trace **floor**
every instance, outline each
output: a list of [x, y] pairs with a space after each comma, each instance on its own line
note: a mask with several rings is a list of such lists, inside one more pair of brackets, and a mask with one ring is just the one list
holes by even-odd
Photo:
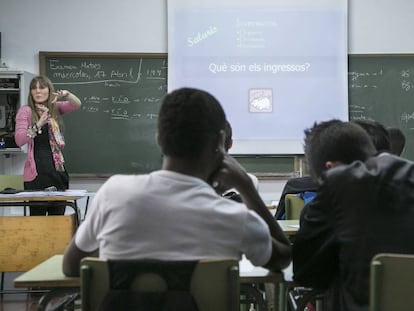
[[[2, 299], [0, 296], [0, 311], [36, 311], [38, 306], [38, 302], [43, 294], [5, 294]], [[46, 310], [52, 310], [58, 304], [63, 300], [60, 299], [55, 299], [47, 306]], [[76, 311], [80, 311], [80, 301], [76, 301], [76, 308], [70, 308], [70, 310]]]
[[5, 311], [35, 311], [37, 307], [37, 304], [38, 298], [33, 298], [27, 297], [30, 295], [16, 294], [7, 294], [2, 296], [4, 298], [0, 298], [0, 310]]
[[[37, 292], [31, 293], [7, 293], [7, 291], [27, 290], [28, 289], [14, 288], [13, 285], [13, 280], [21, 273], [5, 273], [4, 288], [5, 294], [0, 294], [0, 311], [36, 311], [38, 304], [40, 298], [44, 295], [44, 291], [37, 290]], [[63, 300], [57, 297], [48, 304], [47, 309], [55, 306]], [[74, 310], [81, 310], [77, 306]], [[77, 301], [76, 305], [79, 305], [79, 302]]]
[[[12, 294], [8, 293], [4, 294], [0, 294], [0, 311], [36, 311], [37, 303], [40, 297], [39, 294], [33, 294], [33, 295], [25, 293], [19, 294]], [[20, 273], [5, 273], [4, 278], [4, 290], [8, 291], [20, 290], [13, 287], [13, 281]]]

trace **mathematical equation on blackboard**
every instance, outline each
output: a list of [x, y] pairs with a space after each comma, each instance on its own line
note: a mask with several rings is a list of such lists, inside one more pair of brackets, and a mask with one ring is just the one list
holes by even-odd
[[[366, 88], [378, 89], [378, 82], [384, 74], [384, 72], [382, 68], [377, 71], [369, 72], [362, 72], [352, 71], [348, 73], [349, 77], [349, 88], [353, 89]], [[399, 78], [400, 82], [401, 90], [407, 92], [414, 91], [414, 78], [412, 72], [414, 73], [414, 68], [408, 68], [400, 70], [398, 79]]]
[[352, 67], [348, 74], [348, 85], [350, 98], [349, 109], [350, 120], [380, 120], [386, 124], [396, 124], [408, 130], [413, 130], [414, 120], [414, 109], [411, 103], [414, 102], [414, 66], [410, 62], [403, 64], [401, 60], [389, 59], [361, 58], [358, 66], [351, 62]]
[[101, 113], [110, 115], [110, 119], [119, 120], [134, 120], [142, 118], [155, 119], [159, 115], [155, 113], [148, 113], [137, 112], [138, 103], [146, 104], [150, 104], [152, 105], [161, 102], [162, 98], [159, 97], [147, 96], [132, 98], [121, 94], [116, 96], [106, 97], [101, 97], [94, 95], [88, 97], [84, 97], [82, 101], [82, 110], [88, 113]]
[[81, 111], [88, 113], [101, 114], [112, 120], [118, 120], [157, 119], [156, 112], [167, 89], [166, 73], [167, 67], [166, 60], [150, 60], [141, 58], [131, 59], [112, 59], [104, 58], [100, 59], [70, 58], [64, 59], [52, 58], [47, 60], [47, 73], [57, 87], [62, 88], [69, 88], [74, 92], [81, 94], [82, 107]]

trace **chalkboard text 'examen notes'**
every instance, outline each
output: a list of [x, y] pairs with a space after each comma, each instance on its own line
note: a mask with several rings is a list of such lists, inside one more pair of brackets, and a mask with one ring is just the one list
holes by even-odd
[[[159, 107], [167, 91], [167, 59], [165, 54], [107, 53], [86, 53], [40, 52], [41, 72], [49, 77], [57, 89], [68, 89], [77, 95], [82, 101], [82, 106], [80, 110], [64, 116], [66, 145], [64, 152], [66, 160], [66, 165], [70, 174], [88, 174], [143, 173], [161, 168], [161, 153], [156, 142], [156, 127]], [[86, 154], [91, 156], [81, 156]]]
[[[62, 60], [56, 59], [51, 59], [47, 61], [48, 68], [50, 71], [50, 78], [54, 80], [61, 80], [57, 83], [63, 84], [65, 79], [71, 83], [92, 83], [113, 82], [134, 83], [138, 83], [140, 78], [149, 79], [158, 79], [165, 80], [166, 62], [165, 64], [165, 68], [148, 68], [143, 71], [143, 59], [136, 59], [136, 63], [132, 63], [129, 68], [125, 66], [122, 70], [113, 66], [117, 64], [108, 63], [109, 59], [105, 59], [105, 65], [103, 62], [97, 63], [85, 62], [79, 59], [79, 64], [75, 62], [69, 65], [62, 64]], [[117, 86], [118, 84], [108, 86]]]

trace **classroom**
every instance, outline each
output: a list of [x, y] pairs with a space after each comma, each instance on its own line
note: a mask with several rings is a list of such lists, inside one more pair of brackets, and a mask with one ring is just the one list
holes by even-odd
[[[74, 1], [60, 9], [55, 2], [48, 0], [42, 1], [41, 5], [25, 0], [17, 3], [8, 1], [2, 3], [0, 13], [0, 29], [2, 33], [1, 61], [8, 67], [39, 74], [39, 51], [92, 52], [167, 53], [167, 13], [165, 1], [155, 0], [145, 4], [144, 10], [141, 1], [125, 0], [120, 8], [116, 3], [107, 3], [103, 6], [95, 0], [86, 2]], [[409, 54], [414, 52], [414, 42], [411, 38], [412, 20], [409, 15], [414, 4], [408, 0], [386, 1], [364, 1], [348, 0], [348, 54]], [[278, 199], [287, 177], [259, 178], [261, 195], [267, 203]], [[15, 155], [9, 157], [0, 157], [0, 173], [5, 174], [21, 174], [25, 156]], [[71, 178], [71, 188], [96, 191], [103, 182], [100, 178]], [[65, 16], [77, 22], [62, 22], [61, 10]], [[16, 16], [19, 24], [36, 25], [36, 27], [17, 27]], [[39, 20], [39, 15], [44, 17]]]
[[[126, 0], [118, 2], [91, 0], [87, 1], [75, 0], [65, 3], [49, 0], [35, 2], [29, 0], [3, 1], [0, 5], [0, 74], [2, 69], [15, 69], [40, 74], [39, 52], [92, 53], [130, 53], [167, 55], [168, 50], [167, 7], [166, 0]], [[348, 0], [348, 39], [347, 46], [349, 55], [376, 55], [389, 54], [414, 55], [414, 42], [412, 38], [414, 2], [409, 0]], [[287, 181], [290, 177], [304, 174], [303, 154], [295, 156], [271, 156], [258, 159], [254, 156], [238, 158], [248, 171], [257, 175], [259, 182], [259, 193], [267, 205], [276, 204]], [[85, 174], [78, 172], [71, 176], [70, 189], [84, 189], [91, 193], [96, 192], [107, 178], [109, 174]], [[3, 152], [0, 148], [0, 175], [21, 175], [26, 157], [25, 154]], [[406, 111], [405, 123], [410, 127], [410, 121], [413, 111]], [[87, 202], [81, 199], [79, 208], [84, 212]], [[127, 73], [119, 72], [113, 74], [121, 77]], [[409, 131], [408, 142], [414, 135]], [[279, 167], [274, 170], [273, 165]], [[94, 66], [86, 63], [85, 66]], [[86, 152], [93, 157], [90, 151]]]

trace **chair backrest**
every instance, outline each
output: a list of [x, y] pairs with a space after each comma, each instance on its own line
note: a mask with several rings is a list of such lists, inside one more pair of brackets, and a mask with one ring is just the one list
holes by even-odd
[[305, 205], [305, 203], [303, 199], [295, 194], [286, 194], [285, 199], [285, 210], [286, 220], [296, 220], [300, 218], [300, 215], [302, 210]]
[[395, 311], [410, 310], [414, 310], [414, 296], [413, 292], [414, 268], [414, 255], [400, 254], [384, 254], [375, 255], [371, 262], [370, 287], [370, 311], [386, 311], [390, 310]]
[[[215, 310], [216, 311], [228, 311], [239, 310], [239, 278], [238, 261], [234, 260], [224, 259], [222, 260], [202, 260], [194, 263], [192, 273], [190, 274], [189, 293], [194, 299], [199, 311]], [[81, 301], [83, 311], [93, 311], [97, 310], [102, 301], [113, 286], [110, 269], [109, 270], [110, 262], [97, 258], [88, 257], [81, 260]], [[143, 292], [148, 293], [166, 292], [168, 289], [163, 275], [155, 274], [153, 269], [147, 267], [155, 262], [151, 261], [128, 261], [133, 263], [139, 269], [129, 270], [133, 278], [129, 290], [138, 295]], [[158, 267], [163, 265], [163, 262], [157, 261]], [[175, 262], [164, 262], [170, 265]], [[174, 268], [170, 271], [174, 272], [178, 269]], [[139, 270], [139, 273], [133, 273]]]
[[75, 231], [75, 214], [65, 216], [12, 216], [0, 217], [0, 272], [10, 272], [27, 271], [54, 255], [63, 253], [66, 247], [69, 243]]
[[24, 188], [23, 176], [21, 175], [0, 175], [0, 191], [4, 190], [6, 188], [12, 188], [18, 190], [23, 190]]

